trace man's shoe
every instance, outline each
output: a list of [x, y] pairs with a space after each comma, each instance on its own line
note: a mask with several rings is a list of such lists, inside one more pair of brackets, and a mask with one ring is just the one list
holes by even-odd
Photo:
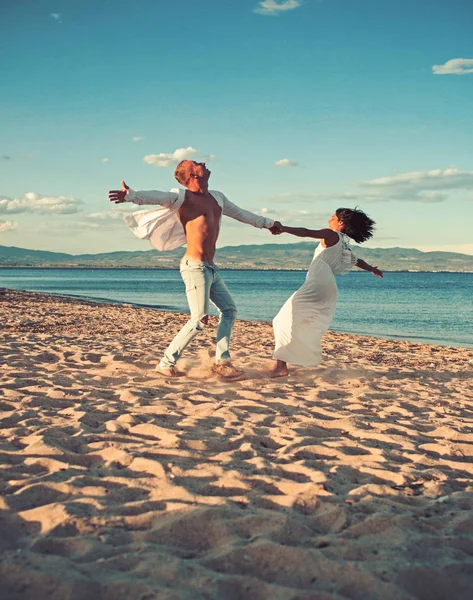
[[244, 375], [244, 371], [236, 367], [229, 361], [220, 361], [219, 363], [215, 364], [212, 370], [218, 376], [223, 379], [236, 379], [240, 378]]
[[184, 376], [184, 373], [178, 370], [174, 367], [168, 367], [170, 368], [162, 367], [158, 367], [160, 366], [156, 367], [156, 371], [162, 375], [173, 378], [180, 377]]

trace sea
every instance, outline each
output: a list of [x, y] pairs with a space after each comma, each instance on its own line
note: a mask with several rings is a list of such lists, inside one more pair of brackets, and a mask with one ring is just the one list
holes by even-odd
[[[386, 272], [382, 280], [368, 273], [354, 271], [337, 278], [339, 297], [331, 330], [390, 339], [400, 339], [449, 346], [473, 348], [473, 273]], [[0, 287], [68, 296], [102, 302], [109, 302], [148, 307], [173, 312], [188, 312], [183, 283], [178, 270], [136, 269], [0, 268]], [[240, 319], [270, 322], [288, 297], [302, 284], [305, 278], [305, 271], [257, 270], [221, 270], [222, 275], [237, 304]]]

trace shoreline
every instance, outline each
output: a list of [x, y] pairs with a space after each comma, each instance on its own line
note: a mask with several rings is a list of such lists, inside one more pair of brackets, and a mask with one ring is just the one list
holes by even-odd
[[[68, 266], [60, 265], [50, 265], [46, 266], [30, 265], [0, 265], [0, 269], [31, 269], [44, 270], [48, 269], [67, 270], [162, 270], [166, 271], [170, 270], [175, 271], [179, 270], [178, 266], [169, 267], [151, 266], [85, 266], [72, 265]], [[391, 270], [383, 269], [383, 273], [403, 273], [416, 273], [425, 274], [429, 273], [436, 274], [463, 274], [472, 275], [473, 271], [439, 270], [419, 270], [405, 269]], [[221, 267], [222, 270], [229, 271], [271, 271], [278, 272], [283, 271], [296, 272], [307, 271], [307, 267], [299, 268], [282, 268], [268, 267], [246, 268]]]
[[384, 600], [428, 600], [432, 598], [470, 599], [473, 586], [473, 392], [473, 351], [329, 332], [323, 338], [323, 363], [315, 368], [293, 368], [288, 378], [269, 379], [273, 333], [268, 323], [237, 321], [232, 340], [233, 361], [245, 369], [245, 378], [231, 382], [218, 379], [212, 371], [216, 317], [189, 346], [178, 365], [186, 375], [172, 380], [157, 373], [154, 366], [187, 315], [8, 289], [0, 298], [0, 425], [0, 579], [5, 600], [135, 600], [140, 599], [185, 600], [191, 598], [281, 600], [380, 598]]
[[[0, 295], [3, 290], [13, 292], [17, 291], [28, 294], [35, 294], [87, 302], [92, 304], [105, 305], [109, 304], [112, 305], [148, 309], [178, 315], [187, 315], [189, 314], [165, 305], [152, 305], [114, 300], [105, 298], [98, 298], [86, 296], [48, 292], [41, 292], [22, 290], [18, 290], [14, 288], [0, 288]], [[351, 335], [356, 336], [396, 342], [408, 342], [414, 344], [426, 344], [443, 348], [451, 348], [473, 350], [473, 344], [467, 345], [447, 340], [438, 340], [430, 338], [424, 339], [420, 338], [391, 335], [374, 335], [370, 333], [363, 333], [344, 331], [330, 328], [329, 332], [345, 335]], [[238, 319], [239, 322], [250, 323], [271, 324], [271, 320], [265, 321]]]
[[[128, 328], [131, 334], [148, 336], [146, 322], [157, 323], [164, 320], [170, 331], [162, 331], [160, 335], [167, 335], [170, 339], [189, 318], [189, 314], [178, 311], [164, 310], [153, 307], [104, 299], [100, 300], [84, 297], [2, 288], [6, 291], [0, 298], [0, 319], [3, 311], [6, 311], [3, 318], [5, 334], [19, 327], [19, 331], [52, 335], [88, 335], [91, 328], [98, 324], [100, 333], [120, 331]], [[353, 343], [362, 350], [381, 347], [392, 356], [396, 356], [395, 363], [409, 362], [409, 353], [416, 357], [418, 353], [437, 354], [447, 360], [449, 356], [462, 355], [470, 357], [470, 362], [473, 366], [473, 348], [461, 346], [434, 344], [418, 340], [397, 339], [347, 332], [328, 330], [324, 336], [323, 349], [330, 356], [334, 354], [329, 348], [333, 343], [338, 348], [341, 343]], [[265, 331], [268, 360], [270, 359], [273, 346], [272, 322], [236, 319], [235, 329], [241, 331]], [[212, 346], [212, 336], [218, 324], [218, 317], [209, 315], [209, 325], [195, 341], [197, 346], [207, 345]], [[31, 308], [31, 314], [23, 325], [18, 306], [23, 304]], [[17, 310], [14, 315], [5, 309], [10, 301]], [[56, 309], [63, 321], [57, 321], [50, 312]], [[124, 314], [127, 325], [120, 324]], [[38, 307], [38, 314], [33, 314]], [[403, 361], [397, 360], [402, 356]]]

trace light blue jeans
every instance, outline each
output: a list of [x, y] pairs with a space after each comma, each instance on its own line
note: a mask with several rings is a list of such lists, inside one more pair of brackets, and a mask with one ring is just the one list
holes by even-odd
[[210, 300], [216, 306], [220, 313], [220, 317], [216, 340], [216, 362], [230, 359], [229, 348], [231, 333], [237, 314], [236, 306], [217, 268], [214, 264], [188, 259], [184, 259], [181, 263], [180, 269], [186, 288], [186, 294], [190, 311], [190, 319], [177, 334], [167, 349], [159, 365], [162, 368], [171, 368], [175, 366], [183, 351], [195, 336], [205, 328], [201, 320], [208, 314]]

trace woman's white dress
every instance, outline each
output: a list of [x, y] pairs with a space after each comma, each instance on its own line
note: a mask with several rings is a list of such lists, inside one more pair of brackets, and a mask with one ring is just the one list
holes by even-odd
[[350, 249], [347, 235], [338, 232], [339, 240], [335, 245], [325, 249], [321, 243], [317, 246], [304, 283], [286, 302], [273, 320], [273, 326], [275, 338], [275, 350], [272, 357], [292, 364], [304, 366], [315, 366], [320, 363], [322, 355], [321, 342], [322, 335], [326, 332], [334, 316], [338, 291], [334, 275], [347, 273], [357, 261]]

